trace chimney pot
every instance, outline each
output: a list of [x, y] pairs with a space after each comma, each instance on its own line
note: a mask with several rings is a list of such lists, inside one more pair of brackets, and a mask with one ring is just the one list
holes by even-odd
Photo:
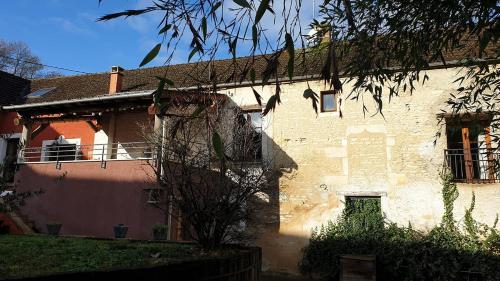
[[124, 69], [119, 66], [112, 66], [111, 69], [110, 75], [109, 94], [111, 95], [120, 92], [122, 89], [123, 70]]

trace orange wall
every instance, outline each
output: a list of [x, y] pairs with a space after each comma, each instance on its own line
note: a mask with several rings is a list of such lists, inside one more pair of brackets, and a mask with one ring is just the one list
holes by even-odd
[[[77, 138], [81, 138], [81, 144], [93, 144], [94, 140], [94, 130], [84, 121], [79, 121], [77, 122], [65, 122], [53, 123], [51, 124], [37, 135], [30, 143], [30, 147], [41, 147], [44, 140], [53, 140], [62, 135], [68, 139]], [[14, 126], [14, 119], [19, 118], [16, 112], [0, 112], [0, 134], [21, 133], [22, 131], [22, 126]], [[34, 124], [32, 129], [35, 130], [38, 126], [38, 124]]]
[[[51, 124], [37, 135], [36, 137], [32, 139], [30, 143], [30, 147], [41, 147], [44, 140], [54, 140], [63, 135], [67, 139], [81, 138], [81, 145], [92, 145], [94, 141], [94, 132], [92, 128], [84, 121], [79, 121], [77, 122], [65, 122], [53, 123]], [[33, 126], [34, 131], [37, 126]]]

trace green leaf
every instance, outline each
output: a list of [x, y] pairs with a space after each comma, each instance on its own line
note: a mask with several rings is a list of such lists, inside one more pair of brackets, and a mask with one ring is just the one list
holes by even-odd
[[195, 47], [190, 53], [188, 59], [188, 63], [194, 55], [198, 52], [198, 49]]
[[285, 40], [287, 51], [289, 56], [288, 63], [288, 67], [287, 67], [289, 79], [292, 80], [294, 71], [294, 62], [295, 56], [294, 52], [295, 48], [294, 49], [294, 44], [292, 36], [288, 33], [286, 33], [285, 36]]
[[154, 94], [154, 103], [157, 107], [160, 103], [158, 102], [160, 102], [161, 94], [162, 94], [165, 87], [165, 85], [166, 81], [165, 81], [162, 79], [161, 79], [158, 84], [156, 92]]
[[261, 107], [262, 105], [262, 98], [258, 92], [252, 87], [253, 92], [257, 102]]
[[262, 0], [258, 8], [256, 13], [255, 22], [254, 24], [257, 25], [258, 23], [262, 18], [266, 10], [268, 9], [269, 5], [269, 0]]
[[245, 0], [233, 0], [233, 2], [240, 6], [244, 8], [251, 8], [250, 4]]
[[263, 115], [265, 116], [270, 112], [268, 111], [272, 110], [274, 111], [276, 104], [277, 100], [277, 96], [276, 95], [272, 95], [269, 99], [266, 104], [266, 106], [263, 112]]
[[193, 118], [195, 118], [199, 116], [207, 107], [206, 105], [199, 105], [196, 109], [191, 116]]
[[158, 34], [161, 34], [166, 32], [173, 26], [170, 24], [166, 24], [159, 32]]
[[140, 64], [139, 67], [141, 67], [147, 64], [155, 58], [158, 54], [161, 48], [161, 43], [158, 43], [144, 58]]
[[308, 99], [310, 98], [312, 102], [313, 109], [314, 109], [317, 115], [318, 111], [318, 94], [313, 91], [313, 90], [309, 88], [304, 91], [303, 96], [304, 98]]
[[207, 34], [207, 21], [205, 17], [203, 17], [201, 23], [203, 38], [205, 41]]
[[256, 77], [256, 73], [254, 68], [250, 69], [250, 76], [252, 83], [255, 83]]
[[253, 48], [255, 49], [257, 45], [258, 39], [258, 33], [256, 25], [253, 25], [252, 28], [252, 32]]
[[171, 80], [170, 79], [158, 76], [154, 76], [161, 81], [162, 81], [166, 84], [170, 86], [174, 86], [174, 82]]
[[223, 147], [223, 143], [221, 138], [217, 131], [213, 131], [212, 137], [212, 141], [214, 149], [218, 158], [220, 159], [224, 159]]

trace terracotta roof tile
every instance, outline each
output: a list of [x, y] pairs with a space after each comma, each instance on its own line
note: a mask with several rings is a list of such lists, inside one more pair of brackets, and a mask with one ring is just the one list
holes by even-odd
[[[155, 76], [163, 76], [166, 72], [166, 77], [174, 82], [175, 87], [188, 87], [206, 85], [210, 83], [209, 75], [215, 76], [217, 84], [233, 82], [237, 84], [240, 81], [250, 80], [249, 71], [253, 62], [251, 57], [242, 57], [235, 60], [230, 59], [213, 61], [210, 68], [207, 62], [180, 64], [168, 66], [127, 70], [123, 71], [123, 80], [122, 91], [132, 91], [153, 90], [157, 88], [158, 80]], [[33, 103], [86, 98], [107, 95], [109, 84], [109, 73], [97, 73], [92, 74], [42, 79], [36, 79], [31, 82], [31, 92], [41, 89], [55, 87], [56, 89], [41, 97], [26, 99], [25, 103]], [[296, 60], [297, 64], [294, 72], [294, 76], [308, 76], [320, 73], [322, 66], [321, 55], [308, 60], [307, 65], [300, 64], [300, 60]], [[474, 48], [469, 48], [472, 43], [467, 42], [465, 48], [443, 54], [448, 61], [456, 60], [469, 56]], [[266, 67], [266, 62], [271, 56], [256, 56], [253, 63], [256, 74], [256, 80], [262, 80], [262, 73]], [[286, 79], [286, 67], [289, 55], [285, 52], [279, 57], [278, 75]], [[488, 52], [498, 58], [498, 50], [491, 45]]]

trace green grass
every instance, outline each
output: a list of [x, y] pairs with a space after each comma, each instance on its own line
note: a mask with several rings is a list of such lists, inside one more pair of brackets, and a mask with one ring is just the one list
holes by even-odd
[[[192, 244], [144, 242], [123, 240], [104, 240], [50, 236], [44, 235], [0, 235], [0, 278], [25, 277], [54, 274], [52, 273], [75, 272], [106, 270], [124, 268], [134, 268], [161, 265], [214, 256], [214, 254], [204, 254]], [[159, 257], [152, 257], [158, 254], [160, 253]]]

